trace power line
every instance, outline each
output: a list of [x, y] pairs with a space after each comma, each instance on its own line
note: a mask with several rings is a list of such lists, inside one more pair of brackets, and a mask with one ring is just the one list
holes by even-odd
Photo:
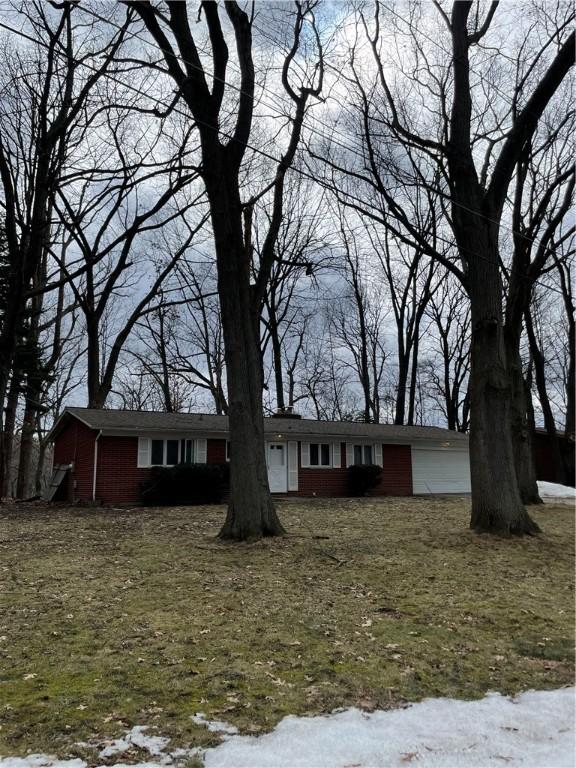
[[[333, 135], [335, 134], [348, 140], [348, 136], [333, 126], [325, 123], [314, 115], [313, 119], [330, 132], [329, 140], [357, 157], [364, 163], [366, 157], [353, 146], [334, 140]], [[201, 72], [244, 95], [249, 96], [241, 87], [227, 81], [223, 78], [217, 76], [205, 67], [199, 66], [181, 56], [180, 57], [185, 64]], [[449, 195], [437, 189], [440, 195], [456, 206], [485, 220], [503, 227], [502, 222], [492, 218], [455, 200]], [[138, 32], [134, 32], [129, 36], [143, 42], [164, 54], [172, 54]], [[121, 31], [121, 26], [90, 9], [81, 7], [80, 10], [103, 22], [112, 25]], [[276, 100], [274, 105], [263, 103], [267, 107], [279, 110], [277, 94], [261, 84], [257, 84], [261, 91], [273, 95]], [[400, 168], [396, 168], [395, 172], [406, 180], [417, 184], [418, 179]], [[412, 23], [406, 20], [394, 10], [383, 4], [384, 8], [408, 25], [412, 31], [416, 31]], [[446, 53], [443, 47], [431, 37], [420, 31], [422, 35]], [[516, 231], [511, 227], [504, 225], [510, 232], [526, 239], [524, 234]], [[276, 42], [273, 38], [258, 27], [254, 25], [259, 32], [269, 40]], [[328, 138], [308, 126], [308, 130], [323, 139]], [[478, 77], [492, 86], [494, 85], [479, 72]], [[495, 88], [498, 93], [512, 104], [511, 99]], [[350, 116], [350, 112], [340, 103], [340, 109]], [[228, 62], [236, 71], [240, 72], [239, 66]], [[536, 245], [541, 241], [531, 240], [532, 244]], [[546, 252], [553, 253], [552, 249], [546, 248]], [[284, 115], [279, 112], [279, 116], [288, 117]], [[250, 145], [246, 144], [247, 147], [253, 149]]]
[[[226, 131], [218, 129], [202, 120], [196, 119], [195, 123], [199, 123], [209, 129], [220, 133], [228, 139], [233, 140], [250, 150], [278, 164], [280, 160], [273, 155], [246, 142], [240, 141]], [[114, 82], [142, 97], [147, 98], [161, 106], [166, 106], [160, 99], [144, 92], [139, 89], [107, 72], [105, 76]], [[29, 41], [48, 49], [48, 44], [0, 21], [0, 27]], [[291, 170], [295, 173], [316, 183], [323, 184], [314, 175], [292, 165]], [[527, 275], [522, 275], [523, 279], [530, 280], [534, 285], [538, 284], [563, 296], [560, 290], [544, 284], [537, 280], [533, 280]], [[171, 110], [190, 121], [191, 114], [175, 107]], [[469, 254], [481, 260], [493, 264], [490, 259], [474, 251], [468, 251]], [[102, 71], [84, 61], [76, 62], [93, 72], [97, 73]], [[437, 239], [453, 247], [455, 243], [436, 234]], [[365, 205], [364, 201], [345, 192], [345, 196]], [[121, 29], [118, 25], [101, 17], [103, 21]], [[552, 249], [546, 248], [546, 252], [553, 253]], [[481, 217], [483, 215], [470, 209], [474, 213]], [[446, 198], [459, 205], [448, 196]], [[324, 188], [331, 189], [326, 184]], [[534, 245], [538, 241], [532, 241]]]

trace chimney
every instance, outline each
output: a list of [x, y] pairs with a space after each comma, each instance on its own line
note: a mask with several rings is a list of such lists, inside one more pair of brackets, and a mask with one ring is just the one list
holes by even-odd
[[291, 405], [280, 408], [274, 413], [272, 417], [282, 419], [282, 418], [301, 419], [301, 415], [295, 413], [293, 405]]

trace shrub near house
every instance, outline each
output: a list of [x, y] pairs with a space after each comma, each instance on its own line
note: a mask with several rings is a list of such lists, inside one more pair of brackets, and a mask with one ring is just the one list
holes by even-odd
[[180, 464], [172, 467], [154, 467], [149, 477], [141, 486], [142, 501], [148, 506], [167, 506], [209, 504], [220, 503], [228, 490], [229, 474], [229, 466], [225, 464]]
[[349, 492], [352, 497], [365, 496], [373, 489], [377, 487], [380, 483], [382, 475], [382, 469], [379, 465], [369, 464], [366, 465], [356, 464], [350, 466], [348, 469]]

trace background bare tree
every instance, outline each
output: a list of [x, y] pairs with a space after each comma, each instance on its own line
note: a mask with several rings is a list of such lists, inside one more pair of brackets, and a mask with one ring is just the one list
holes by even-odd
[[[41, 272], [45, 250], [50, 241], [53, 202], [82, 111], [89, 100], [94, 87], [103, 76], [115, 70], [114, 59], [123, 42], [129, 18], [118, 28], [103, 34], [94, 34], [94, 24], [78, 23], [75, 4], [66, 3], [59, 6], [29, 0], [20, 7], [20, 16], [30, 31], [26, 47], [5, 46], [3, 50], [0, 109], [0, 203], [4, 216], [9, 269], [7, 292], [1, 319], [0, 342], [0, 489], [4, 484], [3, 479], [10, 456], [4, 441], [13, 434], [13, 425], [4, 413], [20, 332], [28, 307], [28, 293], [34, 280]], [[18, 389], [14, 379], [12, 389]]]

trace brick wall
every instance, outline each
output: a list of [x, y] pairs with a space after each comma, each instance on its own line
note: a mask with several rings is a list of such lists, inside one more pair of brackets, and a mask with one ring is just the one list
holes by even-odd
[[[306, 496], [331, 497], [348, 495], [348, 471], [346, 465], [346, 443], [341, 443], [341, 468], [302, 468], [300, 446], [298, 451], [299, 461], [299, 491], [290, 493], [291, 496]], [[410, 445], [393, 445], [383, 444], [382, 448], [383, 460], [383, 469], [381, 483], [371, 491], [370, 495], [412, 495], [412, 485], [411, 450]]]
[[88, 501], [92, 499], [94, 443], [97, 432], [89, 428], [81, 422], [69, 416], [62, 429], [57, 436], [54, 445], [54, 454], [53, 461], [54, 465], [74, 464], [74, 468], [69, 474], [68, 487], [66, 491], [65, 498], [70, 501]]
[[138, 437], [120, 437], [102, 436], [99, 441], [98, 456], [97, 491], [97, 498], [105, 504], [124, 503], [138, 503], [140, 499], [140, 484], [150, 476], [150, 468], [137, 468], [138, 448]]

